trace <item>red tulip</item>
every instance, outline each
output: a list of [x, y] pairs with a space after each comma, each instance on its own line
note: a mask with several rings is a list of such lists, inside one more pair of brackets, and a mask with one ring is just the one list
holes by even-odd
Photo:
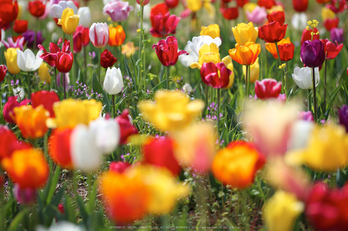
[[45, 48], [41, 45], [38, 45], [39, 49], [44, 51], [44, 52], [40, 57], [52, 67], [55, 67], [56, 65], [56, 59], [57, 53], [62, 51], [65, 52], [66, 53], [70, 51], [70, 42], [67, 40], [66, 39], [62, 47], [62, 50], [60, 48], [57, 44], [51, 42], [49, 46], [50, 53], [47, 52]]
[[76, 28], [76, 32], [73, 34], [74, 52], [74, 53], [78, 53], [82, 50], [82, 46], [86, 46], [88, 45], [90, 41], [89, 34], [89, 29], [88, 27], [84, 27], [81, 25]]
[[311, 32], [314, 32], [313, 38], [313, 40], [319, 40], [319, 34], [315, 34], [318, 32], [317, 28], [314, 29], [314, 31], [312, 29], [308, 30], [305, 28], [302, 34], [301, 39], [301, 47], [303, 43], [308, 40], [312, 40], [312, 37]]
[[286, 44], [280, 45], [278, 46], [280, 58], [283, 61], [288, 61], [292, 59], [293, 59], [294, 55], [294, 51], [295, 47], [293, 43], [289, 43], [291, 44]]
[[308, 0], [294, 0], [292, 1], [294, 10], [298, 12], [303, 12], [307, 10], [308, 6]]
[[28, 25], [28, 21], [26, 20], [15, 20], [13, 27], [14, 32], [19, 33], [23, 33], [27, 31]]
[[35, 108], [41, 105], [50, 113], [50, 117], [53, 118], [55, 118], [55, 114], [53, 109], [53, 105], [54, 103], [59, 101], [59, 98], [56, 92], [52, 91], [48, 91], [42, 90], [31, 94], [32, 106]]
[[229, 86], [230, 80], [230, 76], [232, 72], [232, 71], [227, 68], [223, 62], [216, 64], [216, 65], [212, 62], [208, 63], [203, 63], [202, 67], [200, 71], [202, 80], [205, 84], [211, 87], [219, 89], [221, 88], [225, 88]]
[[118, 123], [120, 127], [120, 131], [121, 135], [120, 142], [122, 144], [127, 144], [127, 140], [129, 136], [139, 133], [138, 132], [136, 128], [132, 123], [129, 116], [129, 112], [128, 109], [125, 109], [120, 116], [116, 117], [115, 119]]
[[7, 71], [7, 67], [4, 65], [0, 65], [0, 81], [1, 83], [4, 79], [6, 75]]
[[331, 2], [331, 0], [316, 0], [316, 2], [318, 2], [320, 4], [325, 4]]
[[110, 171], [118, 173], [123, 173], [127, 168], [131, 166], [128, 162], [125, 162], [120, 161], [116, 162], [111, 162], [109, 168]]
[[67, 129], [56, 129], [54, 130], [49, 138], [49, 154], [53, 161], [57, 164], [58, 164], [64, 168], [71, 169], [73, 166], [71, 155], [71, 148], [70, 144], [71, 136], [73, 129], [69, 128], [65, 128]]
[[14, 133], [5, 126], [1, 125], [0, 128], [0, 161], [4, 158], [10, 156], [12, 151], [9, 144], [10, 144], [13, 142], [17, 142], [17, 138]]
[[67, 53], [63, 52], [57, 52], [56, 58], [55, 61], [55, 65], [58, 71], [62, 73], [66, 73], [70, 71], [72, 67], [73, 63], [73, 56], [72, 52]]
[[324, 45], [325, 55], [325, 59], [334, 59], [339, 54], [343, 47], [343, 44], [338, 45], [337, 41], [335, 45], [335, 43], [333, 43], [327, 39], [322, 39], [321, 41]]
[[329, 8], [330, 9], [335, 13], [339, 13], [343, 12], [343, 11], [348, 9], [347, 1], [345, 0], [340, 0], [338, 4], [337, 5], [337, 0], [332, 0], [331, 3], [326, 5], [325, 7]]
[[238, 7], [242, 7], [247, 3], [250, 1], [248, 0], [237, 0], [237, 5]]
[[166, 168], [172, 172], [175, 176], [179, 175], [181, 168], [178, 162], [174, 156], [173, 146], [173, 142], [170, 138], [166, 137], [161, 137], [157, 138], [151, 138], [143, 145], [144, 163], [162, 167]]
[[3, 115], [6, 122], [13, 124], [15, 124], [14, 119], [13, 121], [14, 114], [13, 110], [15, 107], [19, 107], [25, 105], [26, 105], [31, 102], [30, 100], [26, 99], [23, 100], [19, 103], [17, 100], [17, 96], [12, 96], [8, 98], [8, 100], [4, 106], [3, 111]]
[[168, 36], [165, 40], [163, 39], [158, 42], [158, 43], [153, 45], [152, 48], [153, 50], [155, 47], [156, 53], [159, 59], [163, 66], [171, 66], [175, 65], [177, 61], [179, 56], [183, 54], [189, 54], [185, 51], [179, 51], [178, 53], [178, 45], [176, 37], [172, 36]]
[[29, 2], [28, 9], [29, 7], [29, 13], [30, 11], [31, 15], [38, 18], [42, 16], [45, 12], [46, 5], [40, 0], [35, 0], [37, 1], [33, 1]]
[[259, 38], [263, 39], [267, 42], [272, 43], [278, 42], [284, 38], [285, 36], [286, 30], [288, 25], [286, 24], [282, 25], [277, 21], [273, 22], [270, 22], [269, 24], [262, 26], [258, 28], [259, 32]]
[[270, 9], [275, 5], [276, 5], [275, 1], [273, 0], [258, 0], [257, 4], [261, 7], [265, 7], [266, 9]]
[[238, 11], [238, 7], [229, 7], [229, 9], [226, 5], [221, 7], [220, 6], [220, 11], [224, 18], [228, 20], [233, 20], [237, 18], [238, 18], [239, 13]]
[[277, 81], [273, 79], [263, 79], [262, 81], [258, 81], [258, 79], [255, 83], [255, 93], [257, 97], [258, 98], [263, 100], [271, 98], [278, 98], [279, 95], [281, 91], [281, 87], [282, 83]]
[[136, 0], [136, 1], [140, 6], [144, 6], [148, 4], [150, 1], [151, 0]]
[[116, 63], [117, 59], [117, 58], [114, 57], [111, 52], [106, 49], [101, 53], [101, 55], [100, 62], [102, 67], [107, 68], [112, 66]]
[[173, 8], [177, 7], [178, 3], [179, 5], [179, 0], [165, 0], [166, 5], [170, 8]]
[[285, 15], [284, 11], [275, 11], [277, 12], [272, 12], [272, 13], [267, 15], [267, 18], [269, 22], [271, 22], [278, 21], [280, 25], [283, 25], [285, 21]]
[[17, 18], [18, 14], [18, 5], [17, 1], [7, 0], [0, 0], [0, 6], [1, 4], [0, 11], [0, 17], [3, 21], [4, 24], [9, 23], [13, 21]]
[[337, 17], [333, 19], [329, 19], [331, 18], [325, 20], [324, 23], [324, 27], [325, 25], [326, 30], [331, 31], [331, 29], [336, 28], [338, 26], [339, 22], [339, 18]]

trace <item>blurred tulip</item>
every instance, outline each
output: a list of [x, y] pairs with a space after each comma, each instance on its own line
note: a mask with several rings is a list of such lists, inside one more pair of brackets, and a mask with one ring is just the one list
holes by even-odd
[[304, 30], [306, 28], [308, 20], [307, 17], [308, 16], [304, 13], [297, 13], [293, 15], [291, 21], [292, 26], [297, 30]]
[[73, 35], [73, 43], [74, 53], [78, 53], [82, 50], [82, 46], [86, 46], [88, 45], [90, 41], [89, 36], [89, 29], [88, 27], [84, 27], [81, 25], [77, 27], [75, 32]]
[[339, 43], [343, 43], [344, 42], [344, 38], [343, 33], [344, 32], [343, 28], [333, 28], [332, 30], [331, 28], [330, 35], [331, 41]]
[[138, 106], [142, 115], [144, 119], [151, 123], [157, 128], [162, 131], [173, 131], [182, 129], [186, 127], [192, 123], [195, 118], [199, 116], [204, 107], [204, 102], [198, 99], [191, 101], [185, 93], [178, 91], [160, 90], [155, 93], [155, 103], [150, 101], [142, 101], [138, 103]]
[[103, 11], [104, 15], [109, 15], [112, 21], [117, 22], [119, 22], [126, 21], [129, 15], [129, 12], [133, 10], [133, 6], [129, 6], [129, 2], [120, 1], [116, 0], [112, 0], [104, 6]]
[[103, 48], [106, 46], [107, 46], [109, 38], [109, 28], [107, 24], [105, 23], [93, 23], [89, 31], [89, 36], [90, 40], [96, 48]]
[[19, 73], [20, 71], [20, 70], [17, 64], [17, 49], [13, 48], [8, 48], [4, 53], [5, 58], [6, 60], [6, 64], [9, 72], [14, 75]]
[[301, 111], [298, 116], [298, 119], [306, 121], [314, 121], [313, 115], [311, 111]]
[[308, 40], [312, 40], [312, 32], [313, 34], [313, 40], [319, 40], [319, 33], [317, 28], [314, 28], [314, 30], [310, 29], [309, 30], [305, 29], [304, 30], [301, 37], [301, 46], [302, 46], [304, 42]]
[[347, 105], [343, 105], [338, 111], [339, 115], [339, 124], [345, 127], [346, 129], [347, 134], [348, 132], [348, 107]]
[[90, 27], [92, 23], [91, 14], [90, 8], [87, 6], [85, 7], [81, 7], [78, 9], [78, 13], [77, 13], [79, 16], [79, 25], [82, 25], [84, 27]]
[[50, 137], [49, 138], [49, 154], [53, 161], [57, 164], [64, 168], [69, 169], [73, 169], [73, 165], [71, 157], [71, 150], [70, 141], [72, 130], [71, 128], [68, 128], [64, 129], [54, 129]]
[[124, 145], [127, 144], [128, 137], [129, 137], [132, 135], [138, 134], [138, 132], [136, 128], [132, 123], [131, 118], [129, 114], [129, 110], [127, 109], [125, 109], [121, 114], [115, 118], [115, 121], [117, 121], [120, 127], [121, 136], [120, 140], [120, 144]]
[[28, 4], [28, 8], [31, 15], [38, 18], [42, 16], [45, 12], [46, 5], [42, 2], [44, 1], [38, 0], [34, 0], [36, 1], [30, 1]]
[[237, 0], [237, 5], [238, 7], [242, 7], [250, 1], [248, 0]]
[[280, 25], [283, 25], [285, 21], [285, 15], [284, 11], [277, 11], [267, 15], [267, 18], [269, 22], [271, 22], [278, 21]]
[[23, 53], [22, 51], [18, 49], [17, 52], [17, 64], [18, 66], [21, 70], [26, 72], [35, 71], [40, 67], [43, 61], [43, 59], [39, 56], [41, 56], [43, 52], [41, 51], [38, 52], [35, 58], [35, 54], [29, 49], [26, 49]]
[[325, 55], [324, 44], [319, 40], [309, 41], [307, 40], [302, 44], [301, 49], [301, 61], [308, 67], [321, 67], [325, 60]]
[[47, 63], [42, 62], [42, 63], [39, 68], [38, 70], [38, 74], [40, 81], [44, 81], [45, 83], [50, 84], [51, 80], [51, 76], [49, 70], [50, 69]]
[[109, 42], [108, 42], [110, 46], [119, 46], [123, 44], [126, 37], [126, 35], [124, 31], [122, 26], [120, 25], [115, 26], [117, 27], [110, 27], [109, 30]]
[[55, 118], [54, 110], [53, 109], [53, 105], [54, 103], [59, 101], [59, 98], [56, 92], [52, 91], [48, 91], [42, 90], [31, 94], [31, 99], [33, 108], [36, 108], [41, 105], [49, 112], [50, 116], [50, 118]]
[[63, 11], [67, 8], [69, 8], [73, 10], [74, 14], [77, 14], [78, 12], [78, 10], [76, 6], [73, 1], [60, 1], [56, 4], [51, 4], [51, 11], [50, 11], [53, 18], [59, 19], [62, 18]]
[[321, 16], [323, 21], [326, 21], [328, 19], [334, 19], [336, 18], [336, 14], [331, 10], [329, 8], [323, 7], [321, 11]]
[[[254, 64], [250, 65], [250, 83], [255, 83], [259, 78], [260, 66], [259, 59], [258, 57]], [[243, 73], [245, 79], [246, 77], [246, 66], [243, 65]]]
[[36, 201], [37, 193], [37, 189], [35, 188], [25, 188], [23, 189], [19, 186], [20, 185], [15, 183], [13, 189], [13, 195], [16, 200], [17, 201], [22, 205], [29, 205], [35, 202]]
[[256, 40], [258, 36], [258, 32], [257, 28], [254, 27], [252, 22], [247, 23], [249, 24], [241, 23], [239, 23], [236, 27], [232, 27], [232, 31], [237, 43], [240, 45], [243, 45], [247, 43], [248, 42], [256, 42]]
[[108, 66], [106, 73], [103, 85], [104, 86], [104, 90], [110, 95], [114, 95], [118, 94], [122, 91], [124, 87], [123, 78], [120, 68], [116, 68], [114, 67], [110, 69]]
[[211, 87], [219, 89], [224, 88], [231, 88], [234, 80], [234, 75], [233, 71], [229, 70], [225, 64], [225, 63], [221, 62], [217, 64], [211, 62], [209, 63], [203, 63], [203, 65], [200, 71], [201, 77], [203, 82], [207, 85]]
[[4, 40], [1, 41], [5, 47], [6, 49], [11, 48], [20, 48], [18, 49], [22, 50], [24, 49], [25, 39], [24, 37], [18, 38], [14, 43], [13, 38], [9, 37], [7, 38], [8, 42], [7, 42]]
[[219, 9], [223, 17], [228, 20], [233, 20], [238, 18], [239, 13], [238, 11], [238, 7], [220, 7], [220, 9]]
[[12, 153], [17, 150], [19, 150], [31, 148], [31, 145], [27, 143], [22, 143], [18, 141], [16, 135], [10, 130], [5, 126], [1, 126], [0, 129], [0, 160], [1, 162], [4, 158], [8, 158], [11, 157]]
[[6, 65], [0, 65], [0, 84], [4, 79], [5, 78], [7, 71], [7, 69]]
[[220, 181], [225, 185], [229, 185], [233, 188], [243, 189], [251, 185], [253, 182], [257, 171], [262, 168], [265, 163], [265, 156], [257, 151], [252, 144], [242, 141], [236, 141], [230, 143], [227, 147], [218, 151], [216, 155], [212, 164], [212, 171], [216, 179]]
[[143, 6], [147, 5], [150, 1], [151, 0], [136, 0], [136, 1], [139, 5]]
[[14, 88], [13, 89], [13, 95], [18, 97], [19, 100], [24, 99], [25, 95], [25, 92], [23, 87], [16, 87]]
[[170, 15], [169, 9], [165, 3], [161, 3], [156, 5], [151, 9], [150, 18], [151, 23], [152, 27], [150, 30], [151, 35], [155, 37], [159, 37], [164, 38], [168, 36], [170, 34], [175, 34], [176, 32], [176, 28], [181, 18], [176, 16], [177, 15]]
[[112, 53], [106, 49], [101, 53], [100, 62], [101, 66], [105, 68], [107, 68], [111, 67], [116, 63], [117, 59], [118, 58], [114, 57]]
[[123, 173], [126, 169], [130, 167], [131, 165], [127, 162], [117, 161], [119, 162], [111, 162], [109, 167], [109, 171], [112, 172], [119, 173]]
[[[24, 37], [27, 44], [27, 48], [34, 48], [36, 49], [38, 45], [42, 44], [45, 39], [42, 36], [42, 34], [39, 30], [36, 34], [36, 32], [31, 30], [27, 30], [27, 31], [23, 33], [23, 37]], [[35, 40], [35, 36], [36, 38], [36, 44], [34, 44]]]
[[171, 66], [175, 65], [177, 61], [179, 56], [185, 54], [189, 54], [185, 51], [178, 51], [178, 43], [176, 37], [172, 36], [168, 36], [165, 40], [163, 39], [158, 42], [158, 43], [153, 45], [152, 48], [153, 49], [155, 48], [156, 53], [159, 59], [163, 66]]
[[170, 8], [174, 8], [178, 6], [179, 2], [179, 0], [165, 0], [165, 2], [169, 9]]
[[221, 61], [220, 58], [219, 47], [214, 43], [210, 43], [210, 45], [204, 44], [203, 45], [200, 49], [199, 51], [199, 55], [198, 62], [192, 62], [190, 65], [190, 67], [194, 69], [195, 68], [201, 69], [202, 65], [205, 63], [213, 62], [215, 64], [219, 63]]
[[331, 10], [335, 13], [340, 13], [347, 9], [348, 8], [347, 3], [347, 1], [345, 0], [339, 0], [339, 3], [338, 0], [332, 0], [331, 3], [327, 4], [325, 7]]
[[17, 1], [7, 0], [3, 0], [2, 2], [1, 0], [0, 17], [4, 22], [5, 23], [9, 23], [13, 21], [17, 18], [18, 12], [18, 5]]
[[262, 25], [265, 22], [267, 15], [266, 9], [263, 7], [256, 6], [253, 10], [252, 12], [246, 11], [246, 15], [248, 20], [253, 23]]
[[292, 0], [293, 7], [295, 11], [300, 12], [300, 13], [306, 11], [308, 7], [308, 0]]
[[121, 50], [122, 55], [126, 55], [127, 58], [128, 56], [128, 58], [134, 55], [136, 50], [140, 49], [138, 48], [140, 47], [135, 47], [134, 44], [134, 42], [128, 42], [124, 45], [122, 45], [122, 52]]
[[257, 4], [261, 7], [265, 7], [266, 9], [270, 9], [276, 4], [274, 0], [258, 0]]
[[212, 24], [206, 27], [202, 26], [201, 29], [200, 33], [201, 37], [203, 35], [207, 35], [213, 38], [214, 39], [218, 37], [220, 37], [220, 30], [219, 25], [215, 24]]
[[[58, 231], [62, 230], [67, 231], [85, 231], [85, 230], [82, 226], [71, 223], [67, 221], [59, 221], [54, 225], [47, 229], [40, 225], [36, 227], [36, 231]], [[62, 204], [59, 204], [58, 206], [58, 210], [63, 214], [65, 214], [61, 212], [60, 206], [62, 206]]]
[[[299, 68], [301, 67], [296, 67], [294, 70], [294, 74], [292, 74], [292, 77], [295, 82], [299, 88], [304, 89], [312, 89], [313, 87], [313, 76], [312, 78], [313, 73], [312, 68], [307, 67]], [[319, 68], [315, 68], [315, 83], [316, 87], [318, 86], [320, 81]]]
[[[288, 150], [292, 150], [301, 149], [307, 147], [308, 141], [312, 131], [315, 124], [312, 122], [315, 120], [297, 120], [293, 125], [291, 129], [290, 136], [288, 143]], [[312, 116], [311, 111], [310, 114]]]
[[327, 39], [322, 39], [321, 41], [324, 45], [325, 55], [325, 59], [334, 59], [339, 54], [343, 47], [343, 44], [338, 45], [337, 41], [336, 44], [331, 42]]
[[273, 79], [263, 79], [262, 81], [258, 81], [258, 79], [255, 83], [255, 93], [258, 98], [262, 100], [264, 100], [272, 98], [278, 98], [279, 94], [280, 94], [281, 90], [282, 83], [277, 81]]
[[9, 175], [12, 181], [18, 184], [20, 188], [24, 189], [31, 188], [37, 188], [41, 187], [45, 185], [49, 174], [49, 168], [43, 153], [38, 149], [31, 148], [29, 149], [17, 150], [9, 157], [2, 160], [2, 166]]
[[337, 17], [334, 19], [327, 19], [324, 21], [324, 25], [326, 29], [326, 30], [330, 31], [334, 28], [337, 28], [339, 23], [339, 18]]
[[27, 31], [28, 25], [28, 21], [26, 20], [15, 20], [13, 27], [14, 32], [19, 33], [23, 33]]
[[3, 111], [4, 120], [9, 123], [11, 124], [15, 124], [15, 122], [13, 119], [15, 115], [14, 114], [13, 109], [21, 106], [26, 105], [31, 102], [30, 100], [26, 99], [24, 99], [19, 103], [17, 100], [18, 97], [16, 96], [12, 96], [10, 97], [9, 97], [7, 102], [6, 102], [4, 106]]
[[269, 24], [262, 26], [258, 28], [259, 32], [258, 34], [259, 38], [264, 40], [267, 42], [271, 43], [275, 43], [280, 41], [283, 39], [284, 39], [286, 31], [288, 25], [286, 24], [281, 25], [278, 21], [274, 21], [276, 22], [270, 22]]
[[253, 42], [247, 42], [246, 44], [242, 45], [236, 44], [235, 48], [229, 50], [229, 54], [233, 60], [243, 65], [250, 65], [254, 64], [258, 57], [261, 51], [261, 46], [260, 44], [256, 44]]
[[193, 90], [190, 84], [186, 83], [186, 85], [185, 83], [182, 89], [186, 94], [190, 94]]
[[63, 11], [61, 19], [59, 19], [58, 24], [61, 25], [64, 33], [69, 35], [74, 33], [79, 23], [79, 15], [75, 14], [74, 13], [73, 9], [69, 8], [67, 8], [63, 10]]

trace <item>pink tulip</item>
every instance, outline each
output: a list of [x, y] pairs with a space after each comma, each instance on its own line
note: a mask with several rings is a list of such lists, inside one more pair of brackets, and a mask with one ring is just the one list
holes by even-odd
[[103, 11], [103, 13], [109, 15], [114, 22], [117, 22], [126, 21], [129, 15], [129, 12], [133, 10], [133, 6], [129, 6], [129, 2], [126, 2], [118, 0], [113, 0], [104, 6]]
[[252, 12], [246, 11], [246, 15], [249, 21], [250, 21], [256, 24], [260, 24], [260, 25], [264, 23], [267, 17], [267, 13], [265, 8], [263, 7], [256, 6]]
[[96, 48], [103, 48], [107, 46], [108, 45], [109, 35], [109, 28], [107, 24], [105, 23], [93, 23], [89, 31], [89, 36], [90, 40]]
[[276, 80], [272, 79], [263, 79], [265, 80], [255, 82], [255, 92], [258, 98], [262, 100], [268, 99], [271, 98], [278, 98], [279, 95], [281, 91], [281, 82], [277, 82]]

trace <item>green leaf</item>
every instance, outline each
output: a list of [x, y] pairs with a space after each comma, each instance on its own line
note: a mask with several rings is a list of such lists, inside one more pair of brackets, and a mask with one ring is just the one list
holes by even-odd
[[48, 183], [47, 184], [44, 190], [43, 194], [44, 202], [47, 202], [44, 204], [49, 204], [52, 197], [56, 188], [59, 179], [60, 173], [60, 166], [57, 166], [57, 167], [54, 174], [50, 174]]
[[93, 185], [93, 188], [91, 194], [89, 196], [88, 208], [90, 213], [92, 213], [94, 210], [95, 201], [97, 192], [98, 182], [99, 181], [95, 181]]
[[71, 223], [76, 223], [75, 210], [75, 209], [72, 205], [72, 201], [70, 197], [67, 195], [65, 195], [65, 203], [64, 210], [66, 211], [64, 211], [67, 217], [68, 221], [73, 222]]
[[106, 94], [104, 90], [96, 77], [96, 75], [94, 72], [93, 77], [93, 90], [94, 92], [98, 92], [99, 94], [103, 94], [103, 104], [106, 105], [106, 111], [110, 113], [111, 112], [110, 108], [110, 104], [108, 94]]
[[22, 223], [23, 219], [24, 219], [28, 216], [27, 213], [28, 213], [28, 209], [26, 208], [24, 208], [13, 220], [10, 225], [8, 229], [8, 231], [16, 231], [21, 223]]
[[85, 224], [87, 225], [88, 221], [88, 216], [89, 218], [88, 213], [86, 207], [81, 196], [80, 195], [76, 195], [77, 206], [78, 204], [80, 214]]
[[129, 68], [127, 61], [127, 57], [124, 57], [124, 62], [126, 69], [127, 74], [133, 81], [135, 89], [138, 89], [136, 77], [132, 75], [132, 74]]
[[162, 81], [153, 88], [152, 91], [154, 92], [161, 88], [161, 87], [164, 88], [164, 83], [167, 81], [165, 80]]

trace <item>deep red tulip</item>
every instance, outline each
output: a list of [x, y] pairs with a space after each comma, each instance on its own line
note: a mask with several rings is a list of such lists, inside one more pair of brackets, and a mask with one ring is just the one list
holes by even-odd
[[6, 75], [7, 71], [7, 67], [4, 65], [0, 65], [0, 81], [1, 83], [4, 79]]
[[177, 7], [178, 3], [179, 5], [179, 0], [165, 0], [166, 5], [170, 8], [173, 8]]
[[23, 33], [27, 31], [28, 25], [28, 21], [26, 20], [15, 20], [13, 27], [14, 32], [19, 33]]
[[84, 27], [81, 25], [76, 28], [76, 32], [73, 34], [74, 52], [75, 53], [79, 53], [82, 49], [82, 47], [84, 47], [88, 45], [90, 41], [89, 34], [89, 29], [88, 27]]
[[172, 36], [168, 36], [165, 40], [163, 39], [158, 42], [158, 43], [153, 45], [152, 48], [153, 49], [155, 48], [156, 53], [159, 59], [163, 66], [171, 66], [175, 65], [177, 61], [179, 56], [183, 54], [188, 54], [187, 52], [182, 50], [178, 52], [178, 43], [176, 37]]
[[242, 7], [250, 1], [248, 0], [237, 0], [237, 5], [238, 7]]
[[293, 59], [294, 55], [294, 51], [295, 47], [293, 43], [289, 43], [291, 44], [286, 44], [280, 45], [278, 46], [280, 58], [283, 61], [288, 61], [292, 59]]
[[[56, 61], [57, 53], [59, 52], [63, 52], [67, 53], [70, 52], [70, 42], [67, 40], [66, 39], [62, 47], [62, 51], [60, 48], [57, 44], [51, 42], [49, 46], [50, 53], [47, 52], [45, 48], [41, 45], [38, 45], [39, 49], [45, 52], [39, 56], [52, 67], [55, 67], [56, 65]], [[59, 42], [58, 43], [59, 45]]]
[[31, 145], [27, 143], [18, 141], [17, 138], [14, 133], [5, 126], [1, 125], [0, 128], [0, 163], [3, 158], [10, 157], [14, 151], [19, 150], [31, 148]]
[[257, 4], [261, 7], [265, 7], [267, 9], [271, 9], [275, 4], [276, 6], [276, 2], [273, 0], [258, 0]]
[[267, 15], [267, 18], [269, 22], [271, 22], [278, 21], [280, 25], [283, 25], [285, 21], [285, 15], [284, 11], [275, 11], [277, 12], [272, 12], [272, 13]]
[[338, 45], [337, 41], [335, 45], [335, 43], [333, 43], [327, 39], [322, 39], [321, 41], [324, 45], [325, 55], [325, 59], [334, 59], [339, 54], [343, 47], [343, 44]]
[[174, 146], [173, 142], [170, 138], [166, 137], [160, 137], [158, 138], [151, 138], [143, 145], [144, 163], [153, 165], [167, 168], [170, 171], [176, 176], [180, 174], [181, 168], [178, 162], [174, 156], [173, 146]]
[[6, 122], [13, 124], [15, 124], [14, 120], [13, 119], [14, 114], [13, 110], [15, 107], [19, 107], [25, 105], [26, 105], [31, 102], [30, 100], [26, 99], [23, 100], [19, 103], [17, 100], [17, 96], [12, 96], [8, 98], [8, 100], [4, 106], [3, 111], [3, 115]]
[[221, 7], [220, 10], [221, 13], [225, 19], [229, 20], [233, 20], [237, 18], [238, 18], [239, 13], [238, 11], [238, 7]]
[[331, 0], [316, 0], [317, 3], [321, 4], [325, 4], [331, 2]]
[[55, 66], [59, 72], [64, 73], [66, 73], [70, 71], [72, 67], [73, 63], [73, 56], [72, 52], [67, 53], [63, 52], [57, 52], [56, 58], [55, 61]]
[[29, 11], [31, 14], [33, 16], [38, 18], [42, 16], [45, 12], [46, 5], [40, 0], [35, 0], [37, 1], [30, 1], [28, 5]]
[[315, 34], [319, 31], [315, 28], [313, 31], [312, 29], [308, 30], [305, 28], [302, 34], [301, 39], [301, 45], [306, 41], [308, 40], [312, 40], [312, 37], [311, 32], [314, 32], [315, 35], [313, 35], [313, 40], [317, 40], [315, 39], [319, 40], [319, 34]]
[[340, 0], [338, 4], [337, 5], [337, 0], [332, 0], [331, 3], [326, 5], [325, 7], [329, 8], [330, 9], [335, 13], [339, 13], [343, 12], [343, 11], [348, 9], [347, 1], [345, 0]]
[[55, 114], [53, 109], [53, 105], [54, 103], [59, 101], [59, 98], [56, 92], [52, 91], [48, 91], [42, 90], [31, 94], [31, 96], [32, 106], [35, 108], [41, 105], [50, 113], [50, 117], [53, 118], [55, 117]]
[[138, 132], [136, 128], [132, 123], [129, 116], [129, 112], [128, 109], [125, 109], [120, 116], [116, 117], [115, 119], [118, 123], [120, 127], [121, 136], [120, 141], [121, 144], [127, 144], [127, 140], [129, 136], [137, 134]]
[[3, 21], [3, 23], [9, 23], [13, 21], [17, 18], [18, 14], [18, 5], [17, 1], [7, 0], [0, 0], [0, 17]]
[[107, 68], [112, 66], [116, 63], [117, 59], [118, 58], [114, 57], [112, 53], [106, 49], [101, 53], [100, 62], [102, 67]]
[[216, 65], [212, 62], [208, 63], [203, 63], [202, 67], [200, 71], [202, 81], [207, 85], [211, 87], [219, 89], [221, 88], [225, 88], [229, 86], [230, 80], [230, 76], [232, 72], [232, 71], [227, 68], [223, 62], [216, 64]]
[[110, 171], [118, 173], [123, 173], [127, 168], [131, 166], [128, 162], [125, 162], [120, 161], [116, 162], [111, 162], [109, 168]]
[[285, 36], [286, 30], [288, 25], [287, 24], [279, 25], [281, 24], [277, 21], [273, 22], [270, 22], [269, 24], [262, 26], [258, 28], [259, 31], [258, 36], [259, 34], [259, 38], [263, 39], [267, 42], [272, 43], [278, 42], [284, 38]]
[[177, 25], [179, 22], [181, 18], [174, 15], [170, 15], [169, 10], [166, 4], [165, 3], [161, 3], [156, 5], [151, 9], [150, 18], [152, 27], [150, 30], [151, 35], [155, 37], [165, 37], [169, 35], [170, 34], [175, 34]]
[[279, 95], [281, 91], [281, 87], [282, 83], [277, 81], [273, 79], [263, 79], [262, 81], [258, 81], [258, 79], [255, 83], [255, 93], [258, 99], [262, 99], [263, 100], [273, 98], [278, 98]]
[[307, 10], [308, 6], [308, 0], [294, 0], [292, 1], [294, 10], [298, 12], [303, 12]]

